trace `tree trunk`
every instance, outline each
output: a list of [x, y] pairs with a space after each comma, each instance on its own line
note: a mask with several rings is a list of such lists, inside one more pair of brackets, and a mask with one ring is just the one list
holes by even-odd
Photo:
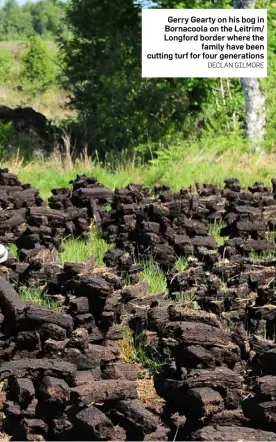
[[[242, 78], [242, 84], [246, 107], [246, 124], [247, 128], [246, 133], [247, 137], [252, 143], [252, 148], [256, 151], [261, 151], [263, 148], [263, 143], [265, 136], [265, 125], [266, 121], [265, 102], [265, 97], [261, 89], [260, 81], [256, 78]], [[254, 9], [257, 0], [233, 0], [233, 5], [235, 9]]]

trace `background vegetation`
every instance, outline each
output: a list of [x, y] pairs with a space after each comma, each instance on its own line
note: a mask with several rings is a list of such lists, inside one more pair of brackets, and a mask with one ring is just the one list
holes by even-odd
[[6, 0], [4, 5], [0, 11], [0, 41], [26, 40], [31, 36], [37, 35], [46, 40], [53, 40], [55, 37], [57, 32], [65, 32], [66, 30], [64, 19], [64, 10], [62, 2], [59, 2], [48, 0], [39, 1], [35, 3], [28, 1], [20, 7], [16, 1], [17, 0]]
[[[20, 7], [15, 0], [6, 0], [0, 12], [0, 91], [0, 104], [11, 106], [30, 106], [44, 114], [71, 136], [69, 151], [60, 145], [59, 159], [79, 158], [84, 154], [102, 170], [118, 171], [136, 167], [134, 179], [152, 183], [166, 178], [170, 182], [169, 167], [186, 168], [172, 181], [186, 178], [185, 182], [196, 178], [214, 180], [220, 179], [215, 171], [218, 166], [227, 174], [234, 168], [238, 172], [237, 165], [231, 163], [232, 153], [235, 149], [244, 159], [249, 153], [249, 146], [244, 136], [245, 124], [245, 102], [240, 79], [225, 78], [219, 79], [141, 79], [141, 8], [147, 6], [146, 0], [68, 0], [63, 2], [56, 0], [41, 0], [35, 3], [29, 2]], [[276, 99], [274, 94], [276, 82], [276, 4], [271, 0], [257, 0], [256, 8], [268, 8], [269, 32], [268, 44], [269, 76], [260, 82], [266, 97], [267, 134], [265, 142], [266, 158], [273, 159], [276, 145]], [[148, 4], [152, 7], [177, 8], [233, 8], [231, 0], [153, 0]], [[9, 160], [10, 153], [22, 149], [25, 153], [28, 140], [19, 138], [11, 126], [0, 123], [0, 153], [3, 162]], [[213, 168], [206, 167], [205, 157], [211, 158]], [[231, 164], [225, 164], [226, 155]], [[204, 159], [198, 166], [198, 158]], [[194, 164], [186, 158], [193, 158]]]

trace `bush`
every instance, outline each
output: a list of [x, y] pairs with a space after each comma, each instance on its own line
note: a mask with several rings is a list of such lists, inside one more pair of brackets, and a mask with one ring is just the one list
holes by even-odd
[[51, 57], [51, 55], [47, 44], [37, 37], [33, 37], [30, 41], [30, 45], [22, 58], [22, 80], [23, 88], [28, 92], [34, 94], [43, 93], [56, 82], [56, 70], [54, 62]]
[[13, 68], [14, 59], [10, 51], [4, 48], [0, 48], [0, 84], [5, 84], [10, 79]]

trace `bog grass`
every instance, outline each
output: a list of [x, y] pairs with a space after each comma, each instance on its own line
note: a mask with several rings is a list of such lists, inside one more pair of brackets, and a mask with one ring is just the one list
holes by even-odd
[[227, 237], [222, 237], [220, 233], [222, 228], [226, 226], [226, 223], [223, 221], [215, 221], [214, 223], [210, 224], [208, 230], [208, 234], [213, 237], [216, 241], [218, 245], [218, 246], [223, 245]]
[[180, 256], [177, 260], [174, 266], [174, 269], [179, 272], [185, 271], [188, 266], [188, 262], [186, 257], [184, 257]]
[[33, 304], [54, 310], [59, 310], [60, 306], [58, 302], [54, 301], [49, 295], [45, 294], [41, 295], [42, 291], [42, 288], [37, 284], [33, 282], [32, 284], [31, 282], [27, 285], [21, 285], [17, 290], [17, 291], [19, 295], [25, 302]]
[[94, 227], [95, 228], [91, 228], [90, 234], [87, 240], [82, 239], [68, 238], [64, 238], [62, 245], [63, 250], [59, 255], [61, 263], [68, 262], [76, 262], [80, 263], [86, 261], [90, 257], [95, 257], [97, 264], [101, 266], [104, 265], [103, 258], [105, 254], [112, 246], [108, 244], [100, 237], [100, 233], [98, 229]]
[[164, 293], [164, 296], [168, 294], [167, 286], [166, 277], [164, 273], [154, 261], [152, 258], [151, 260], [143, 262], [142, 264], [144, 265], [144, 269], [140, 274], [140, 280], [148, 283], [149, 287], [149, 292], [152, 294]]
[[131, 330], [128, 326], [125, 326], [123, 332], [123, 338], [117, 342], [120, 349], [120, 353], [123, 360], [127, 363], [137, 363], [142, 365], [147, 372], [151, 375], [158, 373], [161, 369], [164, 361], [160, 354], [151, 347], [147, 345], [146, 338], [143, 333], [137, 334], [136, 333], [135, 338]]
[[206, 149], [198, 142], [193, 144], [185, 143], [178, 151], [178, 157], [175, 158], [171, 152], [167, 159], [162, 157], [147, 164], [134, 164], [128, 161], [113, 164], [112, 168], [104, 165], [95, 159], [83, 155], [77, 161], [73, 162], [68, 151], [63, 155], [55, 155], [47, 161], [35, 161], [26, 163], [19, 157], [2, 162], [0, 166], [6, 166], [13, 172], [18, 174], [23, 183], [29, 182], [39, 189], [43, 198], [48, 198], [51, 194], [51, 188], [68, 186], [69, 181], [79, 174], [85, 174], [96, 177], [98, 181], [110, 188], [123, 187], [130, 183], [143, 183], [147, 186], [152, 187], [157, 184], [169, 184], [173, 192], [188, 186], [194, 182], [224, 185], [224, 179], [231, 177], [238, 178], [243, 186], [251, 185], [257, 181], [262, 181], [267, 185], [271, 185], [270, 179], [276, 176], [275, 167], [276, 155], [272, 153], [268, 154], [250, 154], [233, 148], [226, 149], [222, 152], [216, 145], [219, 141], [218, 139], [213, 148]]

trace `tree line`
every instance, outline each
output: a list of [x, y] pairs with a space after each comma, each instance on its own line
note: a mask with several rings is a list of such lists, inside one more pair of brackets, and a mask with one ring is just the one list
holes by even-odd
[[[150, 158], [161, 142], [166, 145], [178, 139], [196, 138], [207, 132], [217, 135], [237, 134], [260, 138], [260, 149], [266, 143], [271, 146], [276, 134], [275, 114], [276, 102], [274, 91], [276, 83], [276, 4], [268, 0], [151, 0], [150, 7], [161, 8], [245, 8], [252, 7], [268, 9], [268, 26], [269, 30], [268, 43], [269, 74], [267, 79], [261, 81], [257, 79], [215, 78], [197, 78], [141, 79], [141, 7], [144, 1], [124, 0], [71, 0], [68, 4], [66, 15], [67, 24], [70, 31], [70, 38], [66, 40], [61, 39], [61, 44], [67, 81], [67, 87], [73, 94], [72, 104], [77, 110], [90, 146], [103, 152], [116, 152], [134, 148], [137, 156], [139, 150]], [[253, 120], [259, 114], [259, 123]], [[266, 138], [264, 129], [266, 121]]]
[[62, 2], [49, 0], [41, 0], [35, 3], [28, 1], [22, 6], [19, 5], [16, 0], [6, 0], [2, 8], [0, 8], [0, 41], [19, 40], [24, 40], [30, 37], [38, 36], [46, 40], [53, 40], [58, 32], [63, 31], [65, 32], [64, 13], [64, 5]]
[[[175, 146], [183, 140], [200, 138], [206, 134], [215, 136], [232, 136], [243, 137], [255, 128], [261, 136], [262, 147], [272, 148], [275, 144], [276, 136], [276, 98], [274, 93], [276, 86], [276, 5], [270, 0], [150, 0], [70, 0], [66, 2], [43, 0], [34, 4], [27, 3], [20, 9], [14, 0], [7, 0], [2, 13], [15, 7], [25, 14], [32, 9], [48, 16], [45, 11], [55, 11], [54, 25], [32, 28], [41, 30], [35, 33], [43, 37], [51, 31], [59, 47], [58, 63], [62, 70], [62, 86], [70, 92], [72, 107], [78, 111], [78, 120], [71, 123], [71, 127], [88, 148], [90, 153], [97, 151], [100, 156], [106, 158], [110, 153], [115, 154], [125, 152], [130, 153], [136, 158], [151, 159], [162, 146]], [[233, 78], [185, 78], [151, 79], [141, 78], [141, 9], [146, 6], [160, 8], [216, 8], [220, 9], [252, 7], [268, 9], [268, 77], [263, 80], [252, 80]], [[37, 46], [30, 49], [27, 68], [24, 75], [29, 75], [28, 83], [35, 82], [39, 66], [43, 61], [43, 52], [36, 41]], [[260, 125], [256, 125], [251, 116], [260, 115]], [[46, 78], [47, 65], [40, 73], [41, 78]], [[45, 19], [43, 23], [51, 23]]]

